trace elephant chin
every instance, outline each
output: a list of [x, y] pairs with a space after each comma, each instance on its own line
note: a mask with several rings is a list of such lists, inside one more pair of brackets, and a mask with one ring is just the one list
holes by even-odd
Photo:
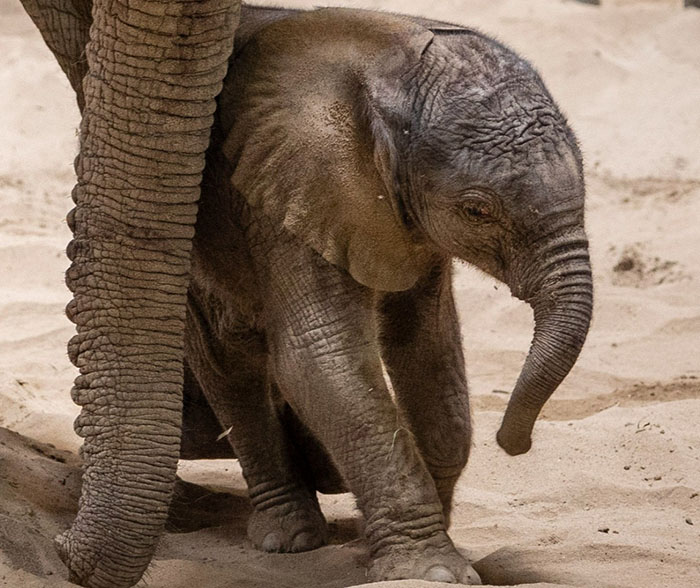
[[556, 272], [548, 282], [557, 285], [542, 288], [531, 300], [535, 318], [535, 330], [531, 347], [507, 407], [497, 438], [499, 444], [509, 455], [519, 455], [527, 452], [532, 445], [531, 436], [534, 424], [544, 404], [569, 372], [575, 363], [586, 338], [592, 314], [593, 293], [591, 273], [587, 251], [580, 251], [581, 264], [574, 267], [570, 266]]

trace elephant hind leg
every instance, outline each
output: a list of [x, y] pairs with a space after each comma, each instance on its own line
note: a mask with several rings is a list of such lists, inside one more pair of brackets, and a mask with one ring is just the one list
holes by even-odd
[[248, 536], [256, 547], [268, 552], [293, 552], [310, 550], [326, 543], [327, 528], [315, 494], [308, 486], [295, 461], [295, 454], [288, 441], [269, 392], [266, 350], [262, 338], [233, 315], [222, 311], [221, 300], [211, 301], [207, 296], [192, 289], [189, 297], [185, 343], [186, 357], [207, 402], [219, 423], [217, 433], [224, 431], [240, 462], [254, 509], [248, 524]]
[[191, 369], [185, 359], [184, 372], [183, 411], [182, 432], [180, 458], [188, 460], [205, 459], [228, 459], [237, 457], [232, 446], [221, 435], [221, 425]]
[[288, 403], [284, 402], [280, 412], [280, 417], [287, 437], [295, 453], [295, 461], [310, 488], [325, 494], [335, 494], [349, 492], [343, 479], [328, 453], [316, 437], [302, 422]]
[[[191, 369], [185, 360], [183, 403], [183, 426], [180, 458], [187, 460], [212, 459], [231, 459], [237, 457], [233, 446], [221, 434], [221, 425]], [[300, 420], [289, 405], [283, 401], [278, 411], [285, 435], [294, 454], [294, 463], [310, 489], [326, 494], [336, 494], [348, 491], [342, 478], [327, 452], [318, 440]]]

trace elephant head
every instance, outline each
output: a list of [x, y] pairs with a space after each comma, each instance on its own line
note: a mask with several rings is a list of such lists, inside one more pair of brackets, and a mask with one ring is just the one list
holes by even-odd
[[82, 114], [80, 153], [76, 161], [78, 183], [72, 193], [76, 206], [67, 219], [75, 237], [67, 249], [72, 263], [65, 280], [75, 296], [66, 311], [78, 331], [69, 344], [69, 356], [80, 372], [72, 392], [75, 402], [83, 407], [74, 427], [83, 438], [84, 475], [78, 516], [70, 529], [56, 540], [72, 580], [85, 586], [110, 587], [132, 586], [139, 580], [150, 561], [165, 524], [179, 456], [183, 374], [183, 335], [191, 250], [205, 151], [208, 146], [216, 100], [228, 66], [240, 0], [141, 0], [121, 2], [102, 0], [21, 0], [72, 83]]
[[[223, 149], [236, 166], [232, 182], [251, 204], [318, 251], [328, 261], [344, 268], [359, 282], [373, 289], [393, 291], [410, 288], [437, 255], [459, 258], [506, 283], [514, 295], [528, 302], [534, 310], [535, 330], [532, 345], [511, 398], [497, 439], [510, 455], [528, 451], [533, 426], [540, 409], [572, 367], [586, 338], [592, 311], [592, 280], [584, 222], [584, 185], [581, 157], [574, 135], [541, 80], [528, 63], [488, 37], [456, 27], [432, 28], [423, 21], [400, 20], [384, 15], [356, 18], [354, 11], [316, 11], [267, 28], [239, 50], [229, 89], [222, 94], [223, 112], [236, 112], [236, 117], [222, 120], [230, 135]], [[362, 38], [362, 51], [357, 51], [357, 37]]]

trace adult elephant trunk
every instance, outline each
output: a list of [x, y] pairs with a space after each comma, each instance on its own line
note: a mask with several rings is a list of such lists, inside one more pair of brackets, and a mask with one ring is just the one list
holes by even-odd
[[535, 294], [528, 298], [534, 310], [535, 330], [531, 347], [507, 407], [497, 438], [499, 444], [509, 455], [518, 455], [527, 452], [531, 446], [531, 434], [536, 419], [544, 404], [574, 365], [587, 335], [592, 313], [593, 293], [590, 263], [585, 236], [580, 235], [552, 245], [536, 256], [544, 262], [545, 270], [534, 273], [546, 276], [535, 289]]
[[[80, 154], [75, 164], [79, 182], [72, 193], [76, 206], [67, 219], [75, 236], [67, 251], [72, 261], [65, 280], [75, 295], [66, 312], [77, 326], [77, 334], [68, 345], [70, 358], [80, 370], [72, 396], [83, 409], [74, 426], [83, 439], [84, 476], [78, 515], [71, 529], [57, 539], [59, 551], [69, 569], [71, 580], [86, 586], [114, 588], [136, 584], [149, 563], [163, 529], [174, 484], [180, 441], [183, 374], [183, 336], [191, 247], [204, 160], [218, 94], [227, 68], [240, 3], [234, 0], [95, 0], [89, 13], [90, 0], [24, 0], [30, 13], [70, 78], [87, 71], [82, 82], [71, 79], [83, 111]], [[85, 67], [74, 71], [65, 65], [72, 59], [83, 63], [81, 40], [71, 37], [89, 30]], [[91, 15], [91, 27], [83, 24], [87, 14]]]

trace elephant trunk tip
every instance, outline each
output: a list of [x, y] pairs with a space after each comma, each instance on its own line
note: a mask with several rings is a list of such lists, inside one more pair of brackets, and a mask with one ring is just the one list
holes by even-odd
[[66, 530], [54, 538], [54, 547], [60, 558], [68, 569], [69, 571], [69, 581], [77, 584], [84, 585], [87, 579], [80, 574], [76, 568], [76, 562], [73, 557], [73, 551], [72, 547], [73, 543], [72, 534], [71, 530]]
[[515, 432], [502, 426], [497, 433], [497, 441], [501, 448], [507, 453], [512, 456], [515, 456], [523, 454], [529, 451], [532, 445], [532, 442], [530, 433]]
[[497, 433], [496, 438], [499, 446], [512, 456], [520, 455], [528, 452], [532, 445], [532, 433], [535, 421], [537, 417], [537, 413], [527, 415], [531, 418], [522, 418], [526, 416], [521, 413], [519, 418], [515, 418], [511, 411], [507, 410], [500, 428]]

